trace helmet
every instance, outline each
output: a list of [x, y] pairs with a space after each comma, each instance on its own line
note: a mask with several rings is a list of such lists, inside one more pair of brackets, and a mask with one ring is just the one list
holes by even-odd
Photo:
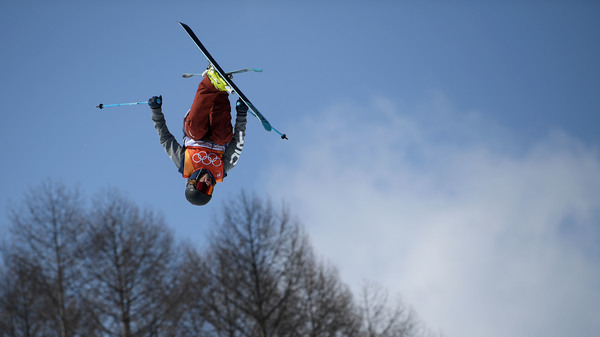
[[[185, 193], [186, 198], [191, 204], [201, 206], [207, 204], [211, 199], [214, 188], [215, 180], [210, 171], [204, 169], [194, 171], [187, 182]], [[204, 182], [198, 182], [199, 178], [206, 173], [208, 173], [211, 179], [212, 183], [209, 187]]]

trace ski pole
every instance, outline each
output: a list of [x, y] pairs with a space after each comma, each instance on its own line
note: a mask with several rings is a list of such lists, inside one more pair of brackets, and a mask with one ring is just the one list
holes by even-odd
[[[234, 74], [242, 73], [247, 72], [253, 71], [254, 72], [260, 72], [264, 71], [260, 68], [244, 68], [246, 69], [241, 69], [233, 71], [232, 71], [225, 73], [229, 76], [231, 76]], [[198, 74], [186, 73], [181, 76], [184, 78], [189, 78], [193, 76], [202, 76], [202, 74]]]
[[283, 134], [275, 128], [273, 127], [271, 127], [273, 131], [274, 131], [281, 136], [281, 139], [289, 140], [288, 139], [286, 134]]
[[137, 105], [140, 104], [148, 104], [148, 101], [143, 101], [145, 102], [136, 102], [128, 103], [110, 104], [102, 104], [102, 103], [95, 107], [102, 109], [106, 107], [125, 106]]

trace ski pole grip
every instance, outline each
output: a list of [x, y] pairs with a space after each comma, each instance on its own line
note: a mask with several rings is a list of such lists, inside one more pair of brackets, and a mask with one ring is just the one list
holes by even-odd
[[101, 102], [97, 107], [96, 105], [97, 108], [102, 109], [103, 109], [103, 105]]

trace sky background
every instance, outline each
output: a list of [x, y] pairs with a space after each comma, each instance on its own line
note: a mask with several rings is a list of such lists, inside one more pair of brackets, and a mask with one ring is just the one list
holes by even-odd
[[[202, 244], [208, 226], [226, 200], [243, 190], [271, 199], [275, 205], [286, 203], [308, 231], [317, 252], [339, 268], [342, 279], [355, 289], [365, 280], [375, 281], [411, 305], [430, 329], [449, 337], [593, 336], [600, 328], [600, 3], [589, 1], [322, 1], [109, 1], [3, 1], [0, 16], [0, 87], [2, 163], [0, 170], [0, 227], [5, 233], [7, 206], [20, 201], [27, 190], [51, 179], [82, 190], [88, 198], [107, 186], [117, 188], [134, 202], [161, 212], [178, 237]], [[246, 144], [240, 162], [217, 191], [209, 207], [191, 207], [184, 198], [184, 182], [158, 142], [147, 105], [96, 109], [98, 104], [144, 101], [154, 95], [163, 95], [163, 108], [170, 130], [180, 139], [182, 118], [190, 107], [199, 78], [183, 79], [181, 73], [201, 72], [208, 63], [176, 21], [187, 22], [225, 70], [259, 66], [265, 72], [236, 75], [236, 83], [277, 129], [288, 134], [289, 142], [263, 130], [258, 120], [249, 117]]]

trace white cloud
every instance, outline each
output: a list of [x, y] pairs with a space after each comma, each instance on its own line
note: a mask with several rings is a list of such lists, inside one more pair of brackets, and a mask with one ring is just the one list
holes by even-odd
[[295, 134], [303, 134], [302, 139], [290, 143], [292, 156], [284, 159], [271, 178], [270, 195], [284, 196], [308, 229], [316, 249], [340, 268], [343, 279], [354, 286], [364, 279], [376, 280], [401, 295], [415, 307], [428, 326], [449, 336], [543, 336], [591, 335], [599, 331], [600, 273], [600, 160], [598, 151], [559, 131], [527, 144], [518, 144], [511, 132], [475, 112], [465, 113], [455, 112], [440, 94], [429, 103], [411, 110], [398, 108], [389, 100], [374, 97], [368, 105], [337, 104], [323, 111], [318, 122], [307, 121], [298, 125]]

